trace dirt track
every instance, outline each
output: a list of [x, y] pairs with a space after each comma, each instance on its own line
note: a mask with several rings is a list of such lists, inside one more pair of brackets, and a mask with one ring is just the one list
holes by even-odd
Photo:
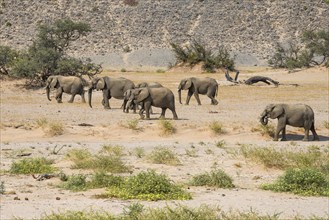
[[[86, 148], [97, 153], [103, 144], [117, 144], [123, 146], [126, 152], [125, 161], [134, 167], [134, 173], [150, 168], [166, 174], [176, 182], [186, 182], [193, 175], [206, 171], [210, 171], [214, 164], [225, 171], [232, 177], [237, 188], [229, 190], [200, 187], [193, 187], [188, 190], [193, 194], [193, 201], [178, 201], [140, 202], [147, 206], [155, 207], [180, 203], [195, 207], [204, 204], [217, 205], [225, 210], [234, 209], [245, 211], [255, 210], [264, 214], [281, 213], [280, 218], [288, 218], [297, 214], [307, 217], [313, 215], [328, 217], [329, 209], [329, 199], [324, 197], [302, 197], [290, 194], [275, 193], [258, 189], [259, 184], [275, 180], [284, 171], [273, 169], [266, 169], [261, 165], [233, 156], [224, 149], [215, 146], [218, 141], [225, 141], [225, 149], [238, 149], [243, 143], [261, 147], [270, 146], [277, 148], [285, 148], [298, 151], [313, 145], [328, 149], [329, 134], [323, 123], [328, 120], [329, 106], [329, 76], [328, 69], [311, 69], [293, 73], [282, 70], [276, 71], [253, 67], [241, 69], [240, 80], [256, 75], [268, 76], [283, 84], [278, 87], [270, 86], [260, 83], [253, 86], [229, 86], [223, 74], [202, 74], [196, 71], [187, 72], [173, 71], [164, 73], [138, 72], [107, 72], [103, 74], [115, 77], [123, 76], [137, 83], [143, 81], [156, 81], [173, 90], [177, 97], [177, 85], [181, 79], [190, 76], [203, 77], [207, 76], [215, 78], [220, 83], [218, 100], [220, 105], [211, 106], [208, 97], [200, 96], [202, 106], [198, 106], [193, 96], [189, 106], [179, 104], [176, 96], [176, 107], [179, 120], [172, 122], [176, 128], [176, 133], [169, 136], [161, 135], [158, 119], [160, 109], [154, 109], [155, 114], [151, 115], [152, 120], [142, 120], [138, 122], [139, 131], [132, 130], [124, 126], [127, 122], [139, 118], [138, 114], [124, 114], [120, 108], [122, 100], [110, 99], [111, 110], [104, 110], [100, 103], [101, 99], [101, 92], [94, 92], [92, 110], [87, 104], [83, 104], [78, 96], [73, 104], [67, 103], [70, 96], [63, 94], [63, 104], [48, 101], [44, 90], [25, 90], [19, 86], [23, 82], [1, 81], [1, 170], [7, 170], [12, 162], [18, 159], [17, 152], [27, 149], [34, 156], [42, 156], [54, 159], [58, 167], [68, 173], [79, 173], [79, 170], [71, 170], [68, 162], [64, 160], [65, 153], [71, 148]], [[95, 199], [91, 197], [105, 189], [74, 193], [59, 189], [54, 186], [60, 181], [55, 178], [40, 182], [36, 181], [30, 176], [1, 174], [1, 180], [5, 183], [6, 191], [11, 191], [16, 193], [1, 195], [1, 219], [7, 219], [14, 216], [26, 219], [38, 218], [41, 214], [67, 210], [79, 210], [100, 209], [109, 210], [115, 214], [121, 213], [124, 206], [132, 202], [115, 199]], [[288, 142], [274, 142], [269, 138], [251, 130], [259, 124], [258, 117], [268, 103], [304, 103], [310, 105], [315, 113], [316, 129], [320, 137], [319, 142], [302, 142], [303, 130], [287, 126]], [[148, 154], [156, 146], [166, 146], [172, 148], [179, 156], [182, 166], [172, 166], [153, 164], [129, 154], [135, 147], [143, 147]], [[49, 137], [44, 130], [35, 126], [36, 121], [42, 119], [60, 122], [65, 125], [64, 135]], [[213, 134], [208, 125], [215, 121], [221, 122], [226, 133], [219, 135]], [[66, 145], [58, 155], [50, 154], [55, 145]], [[189, 157], [185, 152], [192, 147], [197, 150], [197, 157]], [[172, 113], [167, 109], [166, 118], [172, 119]], [[78, 126], [82, 123], [91, 124], [92, 126]], [[182, 91], [184, 101], [187, 93]], [[13, 198], [18, 196], [21, 200], [17, 201]], [[298, 83], [297, 87], [288, 84]], [[276, 125], [276, 121], [272, 120], [272, 124]]]

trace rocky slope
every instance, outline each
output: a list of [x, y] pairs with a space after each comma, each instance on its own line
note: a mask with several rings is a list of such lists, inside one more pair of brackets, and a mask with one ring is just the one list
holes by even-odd
[[139, 0], [136, 6], [127, 5], [121, 0], [5, 0], [0, 1], [0, 45], [8, 45], [20, 49], [26, 48], [32, 41], [36, 33], [36, 28], [40, 23], [51, 22], [57, 19], [69, 17], [73, 20], [87, 22], [91, 24], [94, 31], [72, 46], [71, 54], [81, 57], [91, 57], [97, 61], [113, 67], [146, 66], [165, 66], [174, 61], [174, 57], [170, 49], [169, 43], [173, 42], [182, 44], [188, 43], [193, 39], [198, 39], [206, 43], [213, 48], [223, 45], [230, 49], [231, 53], [236, 55], [237, 62], [241, 64], [254, 65], [265, 64], [267, 59], [273, 54], [277, 43], [286, 43], [297, 38], [306, 29], [322, 29], [329, 30], [329, 5], [322, 0], [218, 0]]

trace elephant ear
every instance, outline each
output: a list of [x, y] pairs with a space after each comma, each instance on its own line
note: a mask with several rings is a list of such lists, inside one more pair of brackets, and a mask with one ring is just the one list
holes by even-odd
[[96, 89], [99, 90], [103, 90], [105, 87], [105, 80], [102, 78], [101, 78], [97, 81], [96, 85]]
[[58, 79], [59, 78], [56, 77], [52, 78], [50, 85], [50, 88], [57, 88], [58, 80]]
[[270, 118], [274, 119], [280, 117], [283, 113], [284, 115], [284, 107], [283, 109], [282, 105], [273, 105], [272, 111], [270, 113]]
[[185, 90], [189, 89], [192, 85], [192, 81], [191, 78], [189, 78], [185, 80], [185, 85], [184, 83], [183, 89]]
[[144, 101], [150, 94], [148, 89], [146, 88], [144, 89], [142, 89], [140, 90], [138, 95], [137, 96], [136, 100], [138, 103]]

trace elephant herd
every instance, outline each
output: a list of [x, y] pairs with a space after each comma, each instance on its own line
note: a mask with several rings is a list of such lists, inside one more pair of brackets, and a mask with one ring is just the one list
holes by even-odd
[[[164, 118], [166, 110], [170, 109], [173, 115], [173, 119], [177, 120], [178, 118], [175, 108], [175, 98], [173, 92], [169, 89], [156, 82], [152, 83], [140, 83], [135, 85], [133, 81], [122, 77], [118, 78], [114, 78], [106, 76], [102, 77], [95, 77], [89, 82], [80, 77], [68, 76], [50, 76], [46, 82], [46, 89], [47, 97], [51, 102], [50, 95], [50, 89], [56, 89], [56, 93], [55, 97], [58, 103], [62, 103], [62, 94], [66, 93], [71, 95], [69, 102], [72, 103], [76, 95], [80, 95], [84, 104], [85, 102], [85, 88], [87, 88], [89, 105], [92, 108], [92, 94], [93, 90], [101, 90], [103, 94], [102, 104], [105, 109], [110, 109], [110, 105], [109, 101], [112, 97], [123, 100], [122, 108], [124, 112], [128, 113], [130, 108], [135, 111], [140, 106], [139, 114], [142, 119], [144, 118], [144, 112], [145, 110], [146, 119], [150, 119], [150, 114], [152, 111], [151, 106], [163, 109], [159, 118]], [[313, 135], [313, 140], [320, 140], [315, 130], [314, 123], [314, 112], [310, 106], [303, 104], [269, 104], [261, 114], [260, 121], [265, 126], [268, 122], [268, 118], [275, 119], [279, 119], [273, 141], [278, 141], [278, 136], [282, 131], [282, 141], [286, 139], [286, 125], [297, 127], [303, 127], [305, 130], [304, 141], [309, 140], [309, 130]], [[192, 94], [196, 98], [198, 105], [201, 105], [199, 95], [207, 95], [210, 99], [212, 105], [217, 105], [218, 101], [214, 98], [218, 95], [218, 84], [216, 80], [208, 77], [203, 78], [189, 77], [191, 78], [182, 79], [178, 87], [179, 103], [182, 104], [181, 97], [181, 90], [188, 90], [187, 96], [185, 104], [188, 105]]]

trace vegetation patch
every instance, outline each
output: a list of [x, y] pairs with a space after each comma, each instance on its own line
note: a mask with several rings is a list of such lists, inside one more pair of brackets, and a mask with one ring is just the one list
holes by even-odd
[[216, 52], [214, 52], [203, 44], [197, 40], [193, 40], [189, 46], [184, 47], [174, 43], [170, 44], [175, 55], [176, 59], [176, 65], [180, 63], [185, 64], [189, 64], [187, 65], [193, 66], [197, 64], [202, 63], [202, 67], [205, 71], [210, 72], [215, 72], [216, 69], [223, 68], [227, 68], [234, 71], [234, 58], [231, 58], [229, 52], [224, 46], [220, 46]]
[[[252, 210], [247, 212], [243, 212], [231, 210], [226, 212], [217, 207], [213, 207], [206, 205], [201, 205], [195, 208], [188, 207], [184, 205], [179, 205], [175, 207], [171, 207], [168, 205], [162, 208], [144, 208], [144, 206], [139, 203], [133, 203], [127, 207], [125, 207], [122, 214], [116, 216], [104, 211], [73, 211], [68, 211], [61, 213], [56, 214], [54, 213], [46, 215], [41, 218], [43, 220], [87, 220], [91, 219], [116, 220], [123, 220], [121, 219], [130, 220], [166, 220], [170, 219], [181, 220], [211, 220], [215, 219], [234, 220], [238, 219], [251, 220], [276, 220], [280, 219], [280, 214], [266, 215], [262, 215]], [[291, 219], [299, 220], [304, 219], [299, 216], [295, 216]], [[310, 219], [324, 219], [319, 217], [314, 216]]]
[[328, 176], [317, 170], [310, 168], [296, 168], [294, 169], [289, 169], [281, 176], [278, 179], [275, 183], [269, 184], [262, 184], [261, 188], [266, 190], [270, 190], [278, 192], [289, 192], [302, 195], [309, 196], [329, 196], [329, 180]]
[[[122, 161], [121, 155], [117, 155], [115, 154], [120, 154], [120, 150], [119, 153], [117, 148], [114, 152], [112, 147], [110, 151], [108, 147], [104, 147], [99, 154], [93, 155], [87, 150], [74, 149], [68, 152], [69, 153], [65, 156], [75, 164], [71, 168], [78, 169], [90, 169], [109, 172], [116, 173], [122, 173], [129, 172], [130, 168]], [[105, 153], [106, 149], [107, 149], [109, 153]]]
[[143, 171], [136, 175], [127, 177], [120, 186], [110, 186], [106, 194], [107, 197], [113, 197], [125, 199], [136, 199], [156, 201], [157, 200], [184, 200], [192, 198], [190, 194], [182, 189], [180, 186], [176, 185], [166, 176], [162, 174], [158, 174], [153, 170], [149, 170], [147, 171]]
[[209, 126], [210, 130], [215, 134], [218, 135], [223, 134], [226, 132], [223, 129], [223, 127], [221, 123], [217, 121], [214, 121], [210, 123]]
[[122, 124], [123, 127], [136, 131], [140, 131], [143, 129], [140, 127], [138, 127], [139, 119], [132, 119], [134, 120], [129, 120]]
[[180, 161], [175, 153], [170, 149], [166, 147], [157, 147], [148, 155], [148, 159], [153, 163], [159, 164], [174, 165], [179, 165], [181, 164]]
[[235, 187], [233, 183], [233, 181], [231, 177], [226, 174], [223, 170], [217, 169], [216, 170], [212, 170], [209, 174], [208, 172], [194, 176], [193, 176], [191, 182], [190, 180], [190, 185], [195, 186], [208, 186], [222, 188], [231, 188]]
[[323, 124], [326, 129], [329, 129], [329, 121], [324, 121]]
[[9, 172], [13, 174], [34, 174], [51, 173], [57, 170], [58, 169], [52, 166], [53, 162], [54, 161], [41, 157], [37, 158], [27, 158], [17, 161], [13, 162], [11, 165]]
[[285, 150], [278, 150], [274, 148], [270, 148], [254, 147], [247, 145], [242, 145], [240, 149], [240, 153], [246, 158], [259, 162], [265, 165], [266, 167], [271, 168], [287, 169], [288, 168], [302, 168], [307, 167], [316, 169], [324, 173], [329, 174], [329, 150], [323, 150], [321, 151], [319, 147], [315, 146], [310, 146], [307, 151], [300, 152], [296, 152]]
[[144, 148], [140, 147], [137, 147], [133, 149], [133, 153], [137, 158], [141, 158], [145, 156], [145, 152]]
[[161, 130], [161, 134], [165, 136], [174, 134], [176, 131], [176, 129], [173, 124], [172, 121], [161, 119], [159, 122], [160, 128]]
[[273, 137], [274, 137], [275, 131], [275, 127], [272, 125], [268, 124], [266, 125], [259, 125], [256, 127], [254, 127], [250, 130], [253, 132], [259, 132], [262, 136]]

